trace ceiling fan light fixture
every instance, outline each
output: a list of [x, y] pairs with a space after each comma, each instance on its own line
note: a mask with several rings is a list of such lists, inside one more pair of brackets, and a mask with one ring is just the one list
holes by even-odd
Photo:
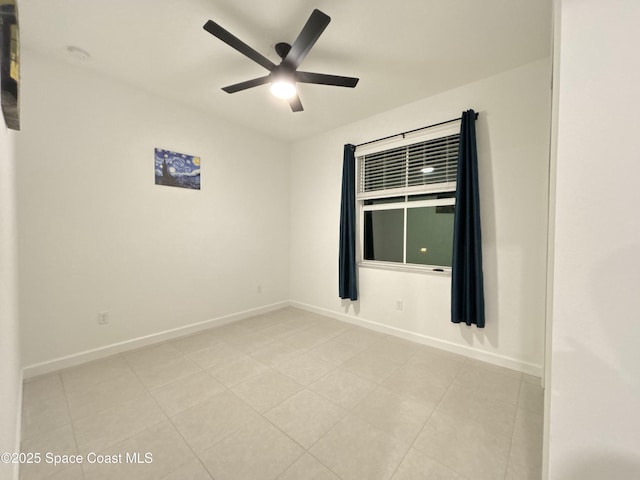
[[272, 83], [270, 90], [273, 95], [278, 98], [285, 99], [290, 99], [294, 97], [297, 93], [296, 87], [294, 83], [290, 81], [286, 80], [277, 80]]

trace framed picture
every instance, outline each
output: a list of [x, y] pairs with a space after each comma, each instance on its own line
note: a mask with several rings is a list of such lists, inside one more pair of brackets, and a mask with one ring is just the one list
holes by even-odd
[[171, 151], [163, 149], [155, 148], [155, 184], [160, 185], [177, 187], [200, 190], [200, 173], [201, 161], [200, 157]]
[[19, 101], [18, 96], [20, 75], [19, 44], [19, 29], [18, 24], [16, 0], [4, 0], [0, 2], [0, 94], [3, 112], [6, 124], [9, 129], [20, 130], [20, 122]]

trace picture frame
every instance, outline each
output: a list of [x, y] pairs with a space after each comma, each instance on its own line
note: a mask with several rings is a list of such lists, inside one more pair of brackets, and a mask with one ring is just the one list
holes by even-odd
[[199, 156], [185, 154], [165, 149], [155, 148], [154, 155], [155, 181], [156, 185], [170, 186], [191, 189], [200, 190], [200, 174], [201, 160]]
[[19, 88], [20, 78], [20, 58], [18, 14], [16, 0], [0, 0], [0, 96], [3, 113], [7, 127], [14, 130], [20, 130]]

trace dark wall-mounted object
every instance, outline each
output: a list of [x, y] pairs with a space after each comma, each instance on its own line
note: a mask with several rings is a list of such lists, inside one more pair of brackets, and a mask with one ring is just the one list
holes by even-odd
[[19, 80], [20, 76], [19, 65], [19, 35], [18, 16], [16, 0], [0, 0], [0, 94], [2, 109], [7, 127], [16, 130], [20, 130], [19, 107]]

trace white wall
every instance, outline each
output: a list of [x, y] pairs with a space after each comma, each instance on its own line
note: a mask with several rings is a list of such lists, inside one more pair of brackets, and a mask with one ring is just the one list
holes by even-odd
[[637, 1], [556, 0], [558, 43], [556, 64], [559, 69], [558, 97], [556, 206], [553, 315], [550, 386], [547, 390], [549, 410], [548, 454], [549, 478], [556, 480], [640, 479], [640, 347], [640, 226], [638, 211], [640, 203], [640, 120], [637, 107], [640, 103], [640, 58], [636, 52], [640, 40], [640, 5]]
[[[338, 315], [347, 313], [350, 317], [418, 335], [426, 342], [457, 351], [471, 348], [468, 354], [533, 373], [541, 374], [544, 334], [550, 102], [550, 60], [545, 59], [502, 74], [413, 103], [382, 114], [297, 143], [293, 146], [291, 174], [291, 299], [301, 305]], [[350, 308], [338, 298], [337, 271], [340, 193], [343, 143], [359, 143], [455, 117], [470, 107], [480, 113], [477, 125], [480, 171], [486, 311], [487, 321], [485, 330], [450, 324], [450, 276], [359, 268], [360, 301]], [[397, 298], [405, 302], [401, 312], [394, 309]]]
[[[18, 421], [20, 417], [21, 384], [22, 380], [19, 353], [17, 283], [17, 235], [16, 222], [14, 133], [7, 130], [3, 118], [0, 122], [0, 386], [0, 452], [15, 452], [19, 440]], [[15, 466], [0, 463], [0, 480], [6, 480], [13, 478]]]
[[[188, 325], [286, 301], [288, 297], [289, 226], [288, 215], [288, 146], [189, 108], [159, 98], [79, 67], [54, 61], [25, 50], [22, 57], [22, 108], [23, 130], [17, 144], [20, 259], [20, 298], [24, 359], [27, 366]], [[202, 157], [202, 187], [200, 191], [154, 185], [154, 146]], [[103, 309], [110, 312], [110, 325], [98, 326], [96, 314]]]

